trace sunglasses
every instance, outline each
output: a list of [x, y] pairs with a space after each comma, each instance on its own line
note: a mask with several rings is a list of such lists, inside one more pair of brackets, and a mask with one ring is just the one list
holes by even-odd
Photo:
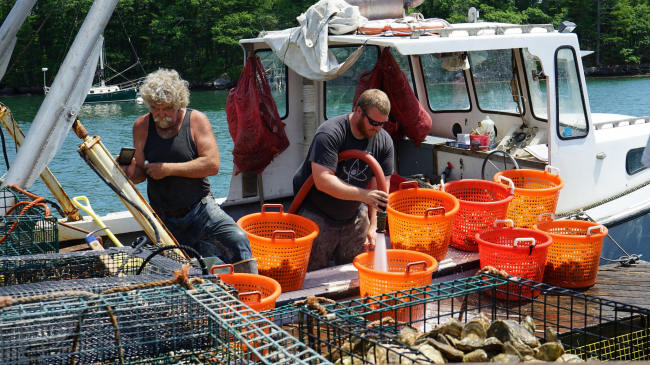
[[369, 123], [373, 126], [377, 127], [382, 126], [388, 122], [389, 120], [388, 116], [387, 119], [385, 121], [381, 122], [376, 121], [370, 118], [367, 114], [362, 108], [362, 112], [367, 119]]

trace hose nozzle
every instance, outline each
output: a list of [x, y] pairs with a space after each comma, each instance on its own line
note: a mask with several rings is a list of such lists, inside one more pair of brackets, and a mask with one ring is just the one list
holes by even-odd
[[379, 233], [385, 233], [385, 223], [387, 214], [385, 211], [377, 210], [376, 215], [377, 213], [377, 228], [376, 232]]

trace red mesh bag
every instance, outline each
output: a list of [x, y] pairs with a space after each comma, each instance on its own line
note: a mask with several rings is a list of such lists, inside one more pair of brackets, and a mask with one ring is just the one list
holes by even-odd
[[394, 141], [400, 141], [405, 135], [417, 146], [423, 141], [431, 130], [432, 122], [431, 118], [417, 99], [406, 77], [392, 55], [388, 47], [385, 47], [373, 69], [361, 74], [354, 96], [353, 105], [356, 105], [357, 100], [364, 91], [374, 88], [384, 91], [387, 95], [391, 104], [391, 111], [389, 115], [389, 121], [383, 127], [391, 136]]
[[275, 157], [285, 150], [290, 144], [285, 132], [283, 123], [278, 113], [276, 104], [272, 96], [266, 74], [259, 57], [252, 54], [248, 59], [236, 87], [230, 91], [226, 105], [226, 112], [229, 131], [234, 143], [233, 154], [234, 169], [235, 174], [251, 172], [261, 173]]

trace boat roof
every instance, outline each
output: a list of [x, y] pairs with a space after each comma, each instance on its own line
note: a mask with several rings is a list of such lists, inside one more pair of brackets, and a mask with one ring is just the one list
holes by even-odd
[[[403, 37], [372, 36], [352, 34], [344, 35], [329, 35], [329, 42], [330, 46], [343, 45], [361, 45], [365, 44], [393, 48], [403, 55], [412, 55], [451, 52], [477, 51], [495, 49], [527, 48], [536, 45], [546, 44], [555, 46], [570, 45], [578, 47], [577, 35], [570, 33], [558, 33], [551, 24], [539, 24], [521, 25], [505, 23], [485, 22], [467, 23], [452, 24], [451, 28], [443, 28], [435, 30], [436, 35], [422, 35], [417, 38]], [[265, 42], [262, 37], [248, 39], [240, 40], [241, 44]]]

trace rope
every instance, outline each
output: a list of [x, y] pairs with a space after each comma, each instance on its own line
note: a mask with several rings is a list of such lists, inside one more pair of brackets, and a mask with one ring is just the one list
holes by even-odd
[[129, 36], [125, 26], [122, 20], [121, 16], [119, 12], [116, 7], [115, 12], [117, 13], [120, 23], [122, 26], [132, 49], [136, 58], [136, 64], [139, 64], [144, 74], [147, 75], [147, 74], [142, 65]]
[[650, 185], [650, 180], [649, 180], [637, 186], [624, 191], [623, 192], [597, 202], [583, 207], [578, 209], [570, 210], [572, 211], [562, 212], [555, 215], [557, 218], [564, 217], [571, 215], [583, 213], [585, 211], [599, 206], [629, 194], [642, 188], [646, 186]]
[[[3, 215], [8, 216], [12, 211], [22, 205], [26, 205], [17, 216], [22, 216], [31, 208], [37, 206], [41, 206], [45, 207], [45, 217], [50, 216], [50, 211], [49, 207], [45, 203], [45, 198], [36, 195], [28, 192], [20, 188], [16, 185], [10, 185], [9, 188], [16, 190], [26, 195], [31, 198], [35, 198], [35, 200], [29, 202], [25, 201], [20, 201], [15, 204]], [[0, 244], [2, 244], [17, 227], [19, 222], [20, 221], [15, 221], [12, 225], [8, 232], [0, 238]]]
[[[612, 236], [608, 233], [607, 235], [612, 242], [626, 255], [621, 257], [617, 260], [609, 259], [602, 257], [599, 258], [604, 261], [613, 262], [617, 262], [621, 264], [621, 266], [626, 267], [636, 266], [642, 255], [638, 255], [634, 254], [630, 255], [614, 240]], [[575, 217], [580, 219], [580, 215], [583, 215], [590, 221], [596, 223], [598, 223], [585, 212], [581, 210], [580, 214]]]

